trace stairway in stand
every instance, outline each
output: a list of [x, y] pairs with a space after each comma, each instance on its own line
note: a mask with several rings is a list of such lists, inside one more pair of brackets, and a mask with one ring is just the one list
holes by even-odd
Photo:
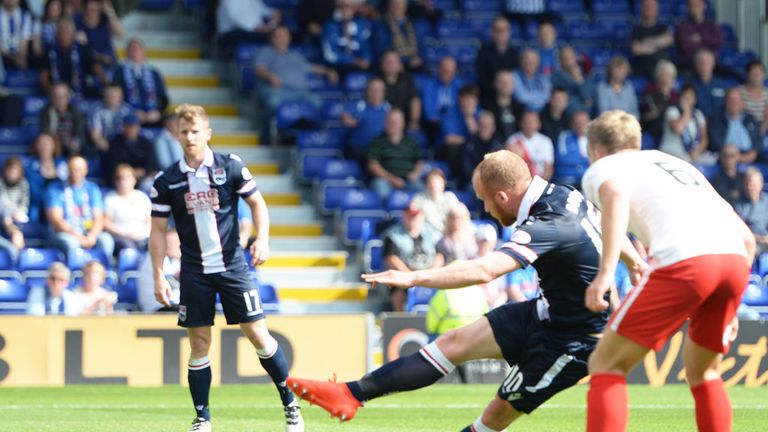
[[348, 255], [335, 236], [324, 235], [322, 223], [313, 206], [302, 201], [301, 189], [296, 186], [292, 176], [281, 169], [279, 151], [260, 142], [255, 122], [241, 113], [253, 111], [240, 109], [251, 101], [242, 97], [222, 79], [215, 61], [202, 58], [200, 37], [195, 30], [199, 28], [193, 16], [175, 12], [154, 13], [135, 11], [123, 18], [127, 38], [115, 41], [119, 56], [124, 56], [125, 43], [130, 38], [139, 38], [146, 45], [148, 62], [159, 70], [166, 80], [172, 105], [190, 103], [204, 106], [210, 118], [213, 135], [211, 146], [215, 152], [238, 154], [249, 168], [269, 207], [270, 217], [271, 257], [259, 271], [260, 281], [272, 284], [277, 288], [283, 312], [342, 311], [364, 310], [367, 293], [366, 286], [360, 283], [358, 266], [348, 267]]

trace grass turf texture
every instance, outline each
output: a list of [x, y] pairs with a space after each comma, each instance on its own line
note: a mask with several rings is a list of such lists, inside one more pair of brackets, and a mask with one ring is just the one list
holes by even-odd
[[[31, 432], [57, 432], [186, 431], [194, 415], [187, 389], [177, 386], [150, 388], [93, 385], [58, 388], [0, 388], [0, 431]], [[419, 391], [393, 395], [373, 401], [360, 411], [352, 422], [341, 424], [319, 408], [302, 403], [307, 432], [342, 431], [382, 432], [387, 431], [458, 431], [473, 421], [497, 389], [493, 385], [436, 385]], [[283, 414], [273, 385], [232, 385], [212, 389], [212, 410], [214, 432], [284, 431]], [[670, 385], [660, 388], [630, 386], [630, 431], [695, 431], [693, 404], [688, 388], [682, 385]], [[510, 430], [541, 431], [583, 431], [585, 424], [585, 404], [587, 387], [582, 385], [559, 394], [530, 416], [524, 416]], [[734, 407], [734, 431], [765, 431], [768, 423], [768, 386], [757, 388], [734, 387], [728, 390]]]

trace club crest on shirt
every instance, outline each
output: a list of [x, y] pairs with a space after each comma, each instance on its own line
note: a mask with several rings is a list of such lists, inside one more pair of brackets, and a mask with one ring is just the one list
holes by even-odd
[[212, 176], [213, 182], [217, 185], [223, 185], [226, 181], [226, 172], [224, 168], [215, 168], [213, 171]]

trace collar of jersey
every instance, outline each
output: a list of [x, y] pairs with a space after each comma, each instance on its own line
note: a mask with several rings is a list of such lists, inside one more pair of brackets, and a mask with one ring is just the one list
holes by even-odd
[[[196, 173], [199, 171], [190, 167], [186, 162], [185, 158], [183, 156], [179, 161], [179, 166], [182, 173]], [[208, 148], [205, 153], [204, 159], [201, 166], [212, 167], [214, 159], [213, 156], [213, 152]]]
[[515, 225], [518, 226], [524, 222], [529, 215], [531, 206], [542, 196], [549, 182], [538, 176], [534, 176], [528, 188], [521, 201]]

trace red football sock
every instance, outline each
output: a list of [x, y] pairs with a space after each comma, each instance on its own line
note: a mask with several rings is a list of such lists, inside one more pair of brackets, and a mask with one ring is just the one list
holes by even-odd
[[696, 387], [690, 388], [695, 400], [696, 421], [700, 432], [728, 432], [732, 430], [732, 415], [731, 404], [722, 379], [718, 379], [706, 381]]
[[600, 373], [592, 375], [588, 394], [587, 409], [587, 432], [622, 432], [626, 430], [628, 421], [628, 399], [626, 383], [626, 376], [618, 374]]

